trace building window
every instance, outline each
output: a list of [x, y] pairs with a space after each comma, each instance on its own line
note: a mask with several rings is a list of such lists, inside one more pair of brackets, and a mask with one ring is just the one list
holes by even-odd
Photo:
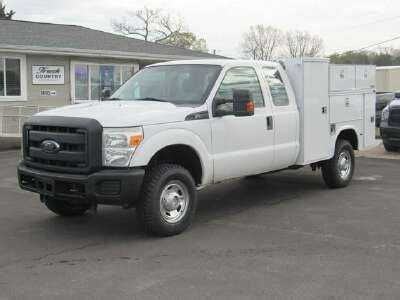
[[75, 83], [75, 99], [78, 100], [88, 100], [89, 98], [88, 87], [89, 89], [89, 82], [88, 78], [89, 74], [89, 69], [87, 65], [76, 65], [75, 68], [75, 79], [74, 77]]
[[138, 65], [116, 65], [85, 63], [77, 63], [73, 63], [73, 79], [73, 92], [72, 90], [73, 100], [77, 101], [88, 100], [100, 100], [112, 94], [138, 70]]
[[0, 53], [0, 100], [16, 100], [14, 101], [27, 100], [23, 98], [24, 90], [22, 82], [25, 82], [26, 75], [23, 68], [24, 63], [22, 58], [17, 57], [13, 57], [3, 56]]

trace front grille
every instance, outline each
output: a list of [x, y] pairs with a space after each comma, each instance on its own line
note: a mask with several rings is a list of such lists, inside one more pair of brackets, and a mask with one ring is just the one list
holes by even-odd
[[[28, 143], [27, 145], [28, 149], [26, 159], [30, 160], [31, 162], [40, 164], [44, 167], [49, 166], [56, 166], [70, 168], [84, 168], [88, 166], [87, 139], [87, 130], [80, 128], [63, 127], [53, 126], [48, 126], [34, 125], [29, 128], [27, 133]], [[41, 143], [46, 140], [55, 141], [61, 146], [58, 152], [54, 154], [44, 152], [41, 148]]]
[[[24, 126], [24, 161], [28, 166], [51, 171], [70, 173], [87, 173], [101, 167], [101, 139], [102, 127], [97, 121], [90, 119], [62, 117], [32, 117]], [[45, 151], [42, 146], [44, 141], [55, 142], [59, 148], [55, 151]]]
[[389, 123], [390, 126], [400, 126], [400, 108], [395, 108], [390, 110]]

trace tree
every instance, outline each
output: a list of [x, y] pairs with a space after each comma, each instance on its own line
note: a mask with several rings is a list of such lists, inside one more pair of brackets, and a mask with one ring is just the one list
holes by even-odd
[[241, 44], [241, 48], [244, 55], [249, 58], [256, 60], [271, 60], [274, 56], [277, 49], [282, 38], [282, 32], [278, 29], [271, 26], [257, 25], [255, 26], [251, 26], [248, 32], [244, 34], [242, 43]]
[[371, 64], [379, 66], [383, 66], [400, 65], [400, 49], [383, 48], [376, 51], [349, 51], [342, 53], [336, 53], [331, 55], [330, 59], [332, 63], [341, 64]]
[[298, 57], [302, 57], [306, 56], [310, 57], [314, 57], [320, 54], [323, 48], [323, 40], [319, 36], [313, 35], [312, 36], [309, 32], [297, 31], [286, 32], [284, 46], [288, 55], [293, 58]]
[[181, 32], [172, 35], [168, 38], [165, 40], [161, 41], [162, 44], [166, 44], [175, 46], [188, 49], [204, 52], [208, 52], [206, 40], [201, 38], [199, 40], [194, 33], [190, 32]]
[[6, 11], [6, 6], [4, 5], [3, 4], [1, 0], [0, 1], [0, 20], [2, 19], [11, 20], [13, 16], [16, 12], [12, 10], [11, 10], [7, 12]]
[[118, 20], [112, 20], [112, 26], [115, 32], [153, 42], [171, 45], [199, 51], [207, 51], [206, 41], [203, 39], [198, 39], [194, 33], [187, 31], [182, 21], [174, 18], [167, 12], [163, 11], [160, 9], [152, 9], [144, 6], [144, 9], [138, 10], [132, 13], [128, 17], [123, 17]]
[[349, 51], [341, 54], [337, 53], [331, 55], [330, 57], [331, 63], [340, 64], [368, 64], [372, 63], [372, 58], [370, 53], [366, 51]]

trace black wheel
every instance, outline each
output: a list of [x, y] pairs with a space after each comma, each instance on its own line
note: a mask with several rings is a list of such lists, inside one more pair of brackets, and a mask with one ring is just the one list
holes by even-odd
[[354, 151], [352, 145], [348, 141], [344, 140], [338, 140], [336, 144], [334, 157], [326, 162], [322, 165], [322, 172], [323, 178], [328, 187], [333, 188], [340, 188], [348, 186], [352, 179], [354, 172], [355, 164]]
[[397, 151], [397, 148], [389, 144], [384, 142], [384, 147], [387, 152], [393, 152]]
[[61, 216], [68, 217], [78, 216], [82, 215], [86, 213], [86, 211], [90, 209], [90, 205], [79, 205], [73, 204], [53, 198], [48, 198], [45, 202], [46, 207], [51, 211], [56, 214]]
[[144, 182], [140, 201], [137, 206], [137, 210], [138, 216], [146, 232], [158, 236], [169, 236], [178, 234], [184, 231], [191, 223], [195, 213], [197, 205], [197, 192], [194, 180], [190, 173], [186, 169], [181, 166], [172, 164], [161, 164], [153, 167], [147, 172]]

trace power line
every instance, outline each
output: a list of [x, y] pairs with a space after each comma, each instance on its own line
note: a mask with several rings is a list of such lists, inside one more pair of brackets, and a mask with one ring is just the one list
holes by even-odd
[[359, 49], [359, 51], [365, 50], [373, 47], [377, 46], [400, 39], [400, 36], [396, 36], [398, 37], [395, 37], [391, 39], [383, 41], [373, 44], [370, 45]]
[[361, 51], [377, 46], [390, 42], [395, 41], [400, 39], [400, 36], [397, 36], [391, 39], [386, 40], [369, 45], [358, 49], [353, 49], [341, 50], [337, 50], [332, 53], [341, 53], [355, 51]]

